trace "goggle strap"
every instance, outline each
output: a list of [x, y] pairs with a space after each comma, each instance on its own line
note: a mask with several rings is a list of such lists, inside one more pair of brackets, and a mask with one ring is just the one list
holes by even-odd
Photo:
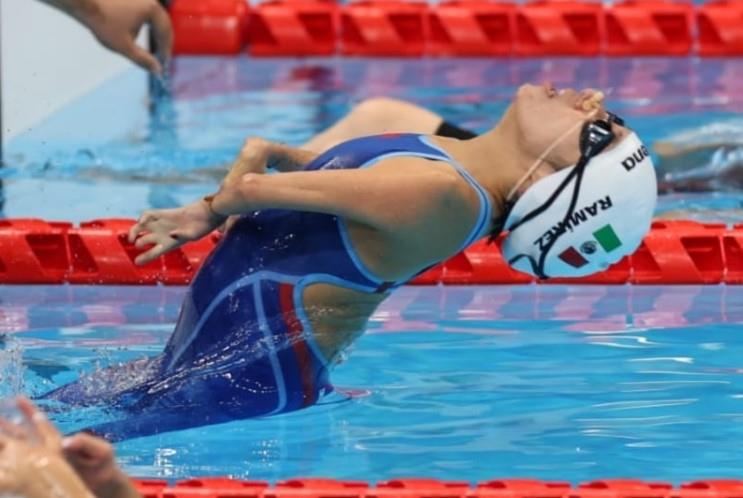
[[547, 200], [538, 207], [529, 212], [516, 223], [512, 226], [508, 230], [514, 230], [523, 224], [531, 220], [548, 209], [564, 189], [577, 173], [578, 169], [577, 167], [572, 170], [555, 190]]
[[[506, 201], [510, 201], [519, 189], [526, 181], [537, 169], [543, 162], [546, 156], [571, 134], [577, 129], [584, 125], [586, 121], [580, 121], [570, 128], [556, 139], [551, 145], [547, 147], [544, 151], [527, 170], [511, 189], [506, 197]], [[589, 118], [596, 114], [597, 110], [595, 110], [590, 113], [591, 114]]]
[[[514, 229], [523, 222], [527, 221], [547, 209], [562, 192], [573, 177], [577, 175], [570, 205], [563, 220], [563, 227], [573, 213], [577, 202], [583, 175], [586, 166], [591, 159], [582, 156], [575, 168], [571, 173], [555, 190], [552, 196], [539, 207], [532, 211], [510, 230]], [[548, 277], [544, 272], [544, 266], [547, 255], [559, 236], [549, 242], [545, 248], [541, 250], [540, 257], [538, 262], [530, 255], [523, 253], [517, 255], [509, 260], [509, 265], [512, 265], [520, 259], [525, 258], [529, 261], [535, 274], [542, 279], [547, 279]]]
[[576, 167], [577, 174], [570, 205], [562, 222], [562, 231], [558, 232], [545, 246], [541, 251], [538, 267], [540, 278], [547, 278], [544, 272], [544, 266], [547, 255], [561, 235], [562, 236], [565, 232], [565, 225], [572, 216], [576, 206], [580, 191], [583, 175], [587, 165], [590, 160], [590, 157], [583, 156]]

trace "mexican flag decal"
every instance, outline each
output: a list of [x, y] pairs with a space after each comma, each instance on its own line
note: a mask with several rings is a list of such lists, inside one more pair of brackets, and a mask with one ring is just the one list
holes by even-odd
[[[616, 249], [622, 245], [621, 241], [614, 231], [611, 225], [608, 224], [592, 233], [598, 243], [603, 249], [607, 253]], [[575, 268], [580, 268], [589, 262], [586, 259], [576, 248], [571, 246], [558, 255], [560, 259], [569, 265]]]
[[608, 253], [623, 245], [609, 223], [603, 227], [593, 233], [594, 236], [603, 249]]

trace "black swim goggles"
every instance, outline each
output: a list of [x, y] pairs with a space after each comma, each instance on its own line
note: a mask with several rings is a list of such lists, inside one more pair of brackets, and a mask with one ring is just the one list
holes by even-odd
[[[549, 279], [544, 271], [544, 267], [547, 255], [559, 237], [567, 231], [568, 221], [572, 216], [577, 203], [584, 172], [590, 160], [602, 152], [614, 140], [613, 124], [624, 126], [624, 120], [618, 116], [608, 111], [606, 119], [598, 119], [586, 122], [581, 130], [579, 139], [580, 157], [576, 165], [548, 199], [541, 205], [528, 213], [511, 227], [508, 231], [513, 231], [520, 226], [546, 211], [575, 178], [570, 205], [556, 235], [540, 248], [540, 255], [538, 260], [528, 254], [518, 254], [509, 260], [509, 266], [523, 258], [527, 258], [531, 265], [534, 273], [541, 279]], [[512, 200], [505, 205], [504, 221], [508, 216], [516, 201]]]

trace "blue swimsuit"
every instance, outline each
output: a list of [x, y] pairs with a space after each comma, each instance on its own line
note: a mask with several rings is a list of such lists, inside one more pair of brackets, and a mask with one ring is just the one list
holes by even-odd
[[[209, 256], [187, 292], [176, 327], [162, 355], [145, 361], [102, 370], [50, 393], [45, 397], [79, 405], [104, 404], [126, 410], [125, 421], [104, 424], [91, 429], [113, 440], [232, 420], [292, 411], [315, 404], [322, 395], [332, 390], [329, 380], [329, 364], [316, 345], [302, 302], [304, 288], [321, 282], [367, 293], [384, 293], [405, 283], [382, 281], [364, 266], [350, 242], [345, 222], [334, 215], [290, 210], [268, 209], [243, 215]], [[367, 137], [345, 142], [322, 154], [304, 168], [308, 171], [367, 167], [393, 156], [413, 156], [451, 163], [472, 186], [482, 201], [478, 220], [461, 249], [483, 236], [490, 225], [493, 210], [484, 189], [455, 161], [423, 135], [402, 134]]]

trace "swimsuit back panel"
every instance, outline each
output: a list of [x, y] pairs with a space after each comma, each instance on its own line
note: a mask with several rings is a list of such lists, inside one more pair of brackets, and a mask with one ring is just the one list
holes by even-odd
[[[277, 279], [293, 283], [313, 281], [333, 283], [365, 292], [374, 292], [385, 283], [365, 268], [350, 245], [344, 223], [336, 215], [277, 209], [267, 209], [242, 215], [207, 259], [193, 281], [176, 330], [165, 355], [172, 354], [174, 344], [182, 344], [185, 338], [203, 317], [218, 295], [229, 301], [224, 289], [233, 289], [238, 282], [244, 285], [254, 280]], [[306, 171], [362, 168], [394, 155], [420, 156], [441, 160], [450, 160], [443, 152], [421, 141], [420, 136], [406, 134], [365, 137], [343, 143], [322, 154], [306, 166]], [[191, 354], [178, 353], [184, 361], [191, 361], [220, 341], [203, 331], [190, 345]], [[244, 318], [235, 313], [236, 327], [243, 323]], [[219, 328], [213, 328], [214, 334], [220, 334]]]
[[[240, 365], [231, 366], [247, 376], [252, 372], [267, 372], [267, 377], [258, 382], [263, 397], [269, 400], [261, 413], [294, 409], [315, 402], [319, 391], [329, 389], [327, 362], [316, 348], [302, 304], [302, 291], [306, 286], [316, 283], [327, 283], [369, 293], [385, 290], [404, 282], [384, 282], [366, 269], [350, 243], [344, 221], [330, 214], [275, 209], [267, 209], [245, 214], [239, 218], [209, 256], [196, 276], [187, 294], [176, 329], [165, 349], [162, 376], [177, 376], [180, 369], [192, 369], [196, 365], [223, 360], [229, 351], [244, 351]], [[445, 152], [423, 140], [422, 136], [405, 134], [367, 137], [346, 142], [322, 154], [305, 167], [307, 171], [363, 168], [392, 156], [411, 156], [453, 162]], [[234, 396], [221, 381], [211, 376], [207, 386], [199, 389], [200, 395], [217, 403], [225, 397]], [[481, 214], [486, 218], [490, 207], [487, 199]], [[185, 402], [174, 393], [169, 393], [176, 403]], [[189, 397], [194, 386], [190, 386], [182, 396]], [[479, 222], [472, 236], [479, 236]], [[223, 369], [211, 366], [204, 371]]]
[[[46, 398], [82, 405], [99, 403], [104, 398], [112, 406], [125, 410], [130, 414], [125, 419], [102, 424], [92, 429], [115, 440], [231, 420], [291, 411], [311, 405], [332, 388], [328, 374], [329, 364], [317, 348], [302, 299], [303, 290], [314, 283], [326, 283], [370, 293], [383, 291], [404, 283], [382, 281], [365, 268], [351, 244], [343, 220], [328, 214], [269, 209], [242, 215], [205, 261], [186, 294], [176, 328], [162, 355], [140, 362], [111, 367], [49, 393]], [[362, 168], [392, 156], [412, 156], [450, 162], [475, 189], [482, 200], [480, 217], [465, 245], [479, 237], [489, 218], [490, 204], [482, 188], [442, 150], [421, 136], [405, 134], [360, 138], [340, 145], [319, 156], [306, 167], [307, 171]], [[120, 377], [130, 379], [132, 369], [139, 371], [138, 382], [121, 384]], [[110, 379], [117, 379], [116, 388], [105, 387]]]

